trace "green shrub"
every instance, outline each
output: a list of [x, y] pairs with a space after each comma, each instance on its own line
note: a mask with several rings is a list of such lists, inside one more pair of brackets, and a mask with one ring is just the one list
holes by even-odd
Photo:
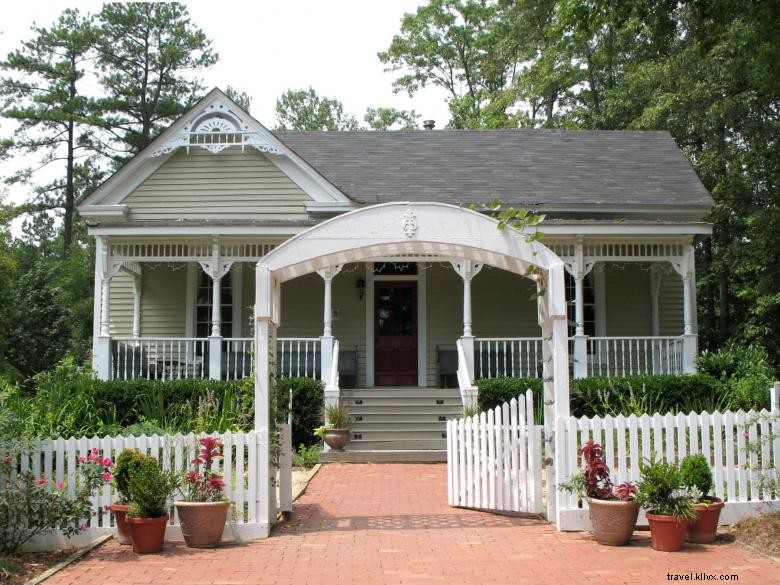
[[300, 444], [297, 451], [293, 453], [292, 461], [294, 466], [298, 467], [311, 468], [318, 463], [321, 450], [321, 448], [319, 444], [308, 446]]
[[691, 489], [695, 489], [698, 493], [700, 499], [706, 498], [713, 485], [713, 478], [711, 470], [706, 457], [702, 454], [692, 454], [684, 457], [680, 464], [680, 472], [683, 485]]
[[283, 377], [277, 379], [275, 386], [276, 390], [277, 414], [279, 422], [286, 422], [288, 414], [289, 390], [292, 389], [293, 396], [292, 419], [292, 444], [309, 446], [319, 443], [312, 433], [315, 428], [323, 424], [323, 385], [321, 381], [303, 377], [295, 377], [289, 378]]
[[699, 371], [718, 379], [724, 386], [729, 397], [732, 408], [746, 410], [753, 409], [758, 410], [769, 407], [769, 395], [768, 391], [774, 377], [774, 372], [769, 360], [766, 350], [758, 345], [750, 345], [744, 346], [731, 343], [714, 352], [703, 351], [697, 358], [697, 364]]
[[644, 462], [640, 463], [641, 480], [637, 483], [638, 491], [636, 498], [641, 507], [654, 514], [674, 516], [680, 520], [693, 520], [696, 515], [691, 495], [684, 489], [680, 471], [676, 464], [659, 461]]
[[721, 382], [706, 374], [680, 376], [666, 375], [643, 375], [624, 377], [597, 377], [574, 379], [570, 381], [571, 412], [575, 416], [593, 416], [643, 414], [679, 412], [726, 410], [731, 407], [728, 395]]
[[523, 394], [530, 388], [534, 395], [536, 412], [542, 407], [543, 391], [543, 381], [538, 378], [522, 378], [499, 377], [487, 379], [479, 379], [475, 382], [479, 389], [478, 398], [478, 405], [480, 410], [492, 409], [499, 405]]
[[178, 477], [174, 472], [163, 470], [158, 462], [154, 457], [147, 455], [141, 455], [132, 459], [128, 465], [128, 483], [131, 499], [133, 503], [132, 510], [128, 508], [128, 515], [132, 517], [149, 518], [161, 517], [168, 513], [168, 503], [178, 485]]
[[118, 498], [117, 503], [122, 504], [128, 504], [131, 500], [130, 483], [130, 471], [136, 462], [143, 456], [140, 452], [130, 449], [125, 449], [117, 458], [114, 467], [113, 478], [113, 482], [118, 493]]

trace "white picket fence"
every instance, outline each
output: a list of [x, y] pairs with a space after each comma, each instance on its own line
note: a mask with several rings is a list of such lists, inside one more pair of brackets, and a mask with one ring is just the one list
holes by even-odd
[[[172, 435], [93, 437], [45, 440], [38, 442], [33, 451], [16, 456], [13, 473], [31, 471], [36, 476], [47, 478], [48, 489], [55, 489], [60, 482], [71, 496], [75, 491], [78, 457], [87, 457], [94, 447], [99, 449], [102, 457], [109, 457], [114, 461], [124, 449], [135, 449], [155, 457], [167, 469], [186, 470], [199, 449], [198, 439], [205, 435]], [[211, 468], [223, 474], [225, 482], [225, 497], [233, 503], [223, 537], [227, 541], [238, 541], [266, 537], [269, 527], [260, 524], [260, 486], [258, 482], [258, 464], [259, 434], [253, 431], [209, 435], [218, 437], [223, 444], [223, 457]], [[31, 550], [51, 550], [71, 546], [82, 546], [100, 535], [113, 532], [113, 517], [105, 508], [113, 502], [116, 495], [111, 484], [106, 484], [92, 499], [92, 515], [88, 523], [89, 528], [80, 535], [66, 540], [57, 530], [36, 538], [27, 547]], [[292, 511], [291, 461], [291, 428], [289, 424], [280, 425], [281, 449], [279, 468], [271, 471], [276, 474], [277, 495], [277, 511]], [[176, 509], [171, 506], [171, 521], [166, 533], [166, 539], [178, 540], [182, 538]]]
[[[557, 432], [565, 434], [567, 448], [563, 456], [556, 457], [556, 463], [565, 466], [565, 477], [571, 477], [584, 465], [578, 450], [590, 439], [603, 446], [607, 463], [612, 473], [613, 483], [640, 480], [640, 462], [652, 459], [678, 463], [688, 454], [701, 453], [706, 457], [713, 471], [714, 487], [712, 494], [725, 500], [726, 505], [721, 516], [721, 524], [729, 524], [756, 513], [780, 508], [780, 410], [774, 410], [678, 414], [579, 418], [558, 419]], [[579, 508], [576, 496], [560, 491], [558, 495], [562, 530], [583, 530], [591, 528], [585, 502]]]
[[447, 424], [448, 500], [451, 506], [514, 512], [541, 513], [543, 509], [542, 484], [542, 456], [541, 452], [542, 426], [533, 424], [533, 393], [529, 389], [525, 395], [486, 412], [470, 417], [450, 420]]

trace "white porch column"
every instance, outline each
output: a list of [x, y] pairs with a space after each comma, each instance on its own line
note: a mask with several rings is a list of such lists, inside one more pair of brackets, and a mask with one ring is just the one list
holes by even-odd
[[132, 337], [136, 338], [140, 337], [141, 331], [141, 306], [142, 284], [142, 274], [133, 274], [133, 314]]
[[671, 263], [675, 270], [681, 275], [683, 282], [683, 345], [682, 366], [683, 374], [696, 373], [696, 357], [698, 352], [697, 343], [697, 335], [695, 329], [695, 262], [693, 244], [687, 244], [682, 257], [678, 262]]
[[474, 380], [475, 373], [474, 368], [474, 338], [472, 328], [472, 314], [471, 283], [472, 279], [481, 271], [483, 264], [475, 262], [471, 260], [451, 260], [451, 264], [456, 272], [463, 279], [463, 333], [461, 338], [470, 379]]
[[575, 280], [575, 325], [573, 373], [575, 378], [582, 378], [587, 377], [588, 356], [587, 351], [587, 338], [584, 327], [584, 280], [587, 274], [592, 270], [594, 263], [590, 262], [586, 263], [584, 256], [584, 244], [582, 236], [578, 236], [575, 251], [574, 261], [567, 269]]
[[563, 266], [551, 266], [547, 273], [546, 283], [540, 279], [537, 283], [539, 293], [538, 308], [539, 323], [542, 329], [543, 341], [544, 420], [545, 450], [545, 458], [552, 463], [547, 466], [547, 483], [548, 487], [547, 518], [560, 525], [557, 485], [566, 480], [566, 468], [565, 451], [566, 435], [555, 431], [563, 425], [558, 422], [565, 420], [570, 414], [567, 324], [567, 314], [565, 297], [564, 270]]
[[230, 270], [234, 261], [222, 261], [219, 255], [219, 240], [215, 238], [212, 245], [213, 251], [213, 257], [211, 261], [200, 261], [199, 263], [204, 272], [212, 279], [212, 327], [209, 339], [209, 379], [221, 380], [222, 351], [221, 316], [221, 280]]
[[317, 272], [324, 282], [323, 325], [323, 333], [321, 337], [321, 378], [325, 385], [325, 396], [324, 398], [326, 406], [334, 406], [338, 404], [339, 398], [339, 389], [330, 387], [329, 384], [329, 378], [332, 367], [333, 355], [333, 345], [334, 339], [332, 333], [332, 285], [333, 279], [342, 271], [343, 265], [335, 265], [318, 270]]
[[96, 245], [95, 289], [96, 297], [95, 307], [99, 307], [99, 329], [94, 339], [93, 356], [93, 369], [97, 378], [103, 380], [108, 380], [111, 376], [111, 350], [110, 327], [110, 280], [119, 271], [121, 264], [112, 266], [109, 244], [104, 238], [98, 237]]
[[275, 297], [279, 295], [272, 275], [267, 266], [258, 266], [256, 280], [255, 327], [255, 430], [257, 434], [257, 493], [249, 495], [257, 502], [257, 520], [266, 530], [267, 537], [276, 515], [274, 476], [270, 454], [270, 397], [274, 386], [276, 354], [276, 331], [278, 324], [278, 306]]

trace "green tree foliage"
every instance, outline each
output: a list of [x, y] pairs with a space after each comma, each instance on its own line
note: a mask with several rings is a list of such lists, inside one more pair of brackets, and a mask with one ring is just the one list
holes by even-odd
[[417, 119], [421, 116], [413, 110], [408, 111], [395, 109], [390, 107], [381, 107], [377, 108], [368, 108], [363, 118], [365, 122], [371, 130], [384, 131], [396, 129], [405, 130], [413, 130], [417, 128]]
[[204, 32], [191, 22], [186, 7], [178, 3], [151, 2], [147, 3], [106, 3], [99, 15], [95, 36], [101, 89], [105, 97], [97, 101], [107, 127], [116, 139], [104, 152], [119, 162], [142, 149], [152, 141], [155, 135], [189, 109], [201, 94], [203, 87], [197, 72], [214, 64], [218, 58]]
[[431, 0], [414, 13], [405, 15], [388, 49], [378, 55], [391, 71], [399, 73], [393, 86], [412, 95], [428, 84], [443, 87], [450, 93], [451, 127], [507, 127], [522, 126], [594, 129], [669, 129], [717, 203], [710, 217], [715, 234], [697, 245], [701, 343], [711, 349], [727, 341], [757, 342], [766, 347], [776, 368], [780, 361], [780, 208], [780, 51], [780, 6], [776, 1], [726, 2], [719, 0], [495, 0]]
[[36, 168], [24, 168], [8, 178], [8, 182], [30, 184], [33, 180], [33, 172], [50, 165], [57, 165], [63, 170], [50, 183], [35, 184], [31, 209], [38, 211], [49, 210], [63, 210], [63, 247], [67, 251], [73, 239], [77, 175], [84, 173], [90, 166], [83, 158], [90, 156], [84, 147], [90, 133], [90, 125], [95, 123], [92, 101], [83, 94], [82, 82], [87, 69], [93, 37], [89, 20], [81, 16], [78, 10], [67, 9], [50, 28], [32, 26], [33, 38], [23, 42], [20, 49], [9, 54], [0, 66], [6, 74], [0, 81], [0, 116], [14, 120], [16, 127], [13, 137], [0, 142], [0, 157], [31, 154], [36, 158]]
[[322, 130], [335, 131], [339, 130], [353, 131], [359, 129], [358, 120], [353, 116], [345, 114], [343, 104], [337, 99], [319, 96], [313, 88], [309, 87], [307, 91], [303, 89], [286, 91], [277, 101], [276, 105], [277, 119], [277, 130], [315, 131]]
[[392, 82], [395, 92], [405, 91], [411, 96], [428, 85], [441, 87], [450, 94], [449, 105], [452, 116], [450, 126], [455, 128], [504, 127], [510, 124], [511, 115], [507, 109], [513, 104], [513, 90], [510, 84], [520, 56], [516, 45], [501, 36], [504, 26], [497, 26], [503, 11], [496, 3], [483, 0], [431, 0], [428, 4], [418, 8], [416, 12], [404, 15], [400, 33], [394, 37], [388, 50], [377, 54], [389, 71], [402, 73]]

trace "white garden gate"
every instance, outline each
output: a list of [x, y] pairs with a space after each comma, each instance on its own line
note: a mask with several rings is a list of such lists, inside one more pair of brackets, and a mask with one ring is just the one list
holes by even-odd
[[529, 389], [525, 394], [491, 410], [463, 418], [447, 421], [448, 502], [452, 506], [509, 512], [544, 513], [542, 487], [542, 426], [534, 424], [533, 394]]

